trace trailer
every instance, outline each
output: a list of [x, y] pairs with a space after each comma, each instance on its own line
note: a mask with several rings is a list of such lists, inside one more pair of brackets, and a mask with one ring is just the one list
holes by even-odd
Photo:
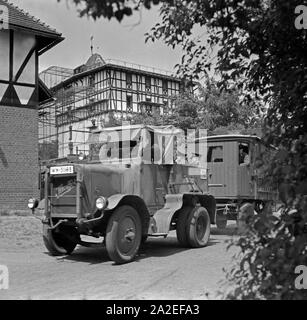
[[225, 228], [228, 220], [237, 220], [240, 209], [244, 204], [252, 204], [254, 209], [255, 214], [261, 213], [266, 208], [272, 205], [277, 199], [278, 194], [277, 188], [273, 188], [266, 182], [262, 172], [258, 168], [257, 163], [261, 158], [263, 153], [266, 148], [259, 137], [250, 135], [217, 135], [197, 140], [202, 141], [206, 140], [207, 144], [208, 187], [209, 193], [215, 197], [217, 208], [216, 223], [218, 228]]

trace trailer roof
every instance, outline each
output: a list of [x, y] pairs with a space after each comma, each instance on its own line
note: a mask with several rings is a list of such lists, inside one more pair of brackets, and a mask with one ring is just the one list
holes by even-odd
[[242, 135], [234, 134], [231, 134], [227, 135], [221, 135], [209, 136], [198, 139], [196, 140], [200, 141], [202, 140], [206, 140], [209, 142], [214, 142], [235, 141], [239, 141], [254, 140], [261, 141], [261, 138], [255, 135]]

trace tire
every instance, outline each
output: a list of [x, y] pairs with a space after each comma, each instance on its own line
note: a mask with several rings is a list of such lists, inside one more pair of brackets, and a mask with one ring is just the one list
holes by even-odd
[[227, 226], [227, 216], [223, 214], [216, 214], [216, 225], [218, 229], [225, 229]]
[[208, 213], [206, 209], [202, 207], [195, 207], [189, 214], [187, 221], [187, 239], [190, 247], [197, 248], [206, 246], [209, 240], [210, 236], [210, 218]]
[[194, 209], [191, 207], [184, 207], [180, 209], [178, 213], [178, 217], [177, 221], [176, 230], [177, 239], [180, 245], [184, 247], [189, 247], [187, 232], [187, 221], [189, 213]]
[[[72, 253], [77, 245], [77, 241], [72, 241], [71, 239], [72, 237], [76, 237], [77, 233], [74, 229], [70, 228], [66, 228], [65, 233], [63, 232], [56, 232], [55, 230], [51, 230], [49, 229], [49, 225], [45, 224], [43, 224], [43, 239], [45, 246], [50, 253], [54, 256], [64, 255], [68, 255]], [[66, 231], [71, 238], [65, 237]]]
[[109, 257], [117, 264], [121, 264], [131, 262], [135, 257], [139, 249], [141, 243], [142, 235], [142, 226], [140, 217], [136, 210], [130, 206], [125, 205], [116, 209], [109, 219], [106, 232], [106, 247]]

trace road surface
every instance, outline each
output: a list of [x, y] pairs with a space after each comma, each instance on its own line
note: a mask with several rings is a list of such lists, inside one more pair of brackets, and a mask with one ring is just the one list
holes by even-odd
[[227, 241], [231, 239], [234, 233], [234, 224], [230, 225], [225, 232], [220, 232], [213, 226], [210, 243], [207, 247], [198, 249], [183, 249], [178, 245], [175, 232], [172, 232], [168, 238], [150, 238], [140, 250], [136, 261], [123, 265], [116, 265], [108, 258], [105, 248], [90, 248], [78, 247], [71, 256], [57, 257], [50, 256], [42, 243], [41, 232], [41, 223], [33, 217], [0, 217], [0, 265], [6, 265], [9, 270], [9, 290], [0, 290], [0, 299], [158, 299], [200, 299], [215, 298], [221, 281], [225, 279], [225, 275], [222, 269], [230, 264], [234, 251], [226, 251]]

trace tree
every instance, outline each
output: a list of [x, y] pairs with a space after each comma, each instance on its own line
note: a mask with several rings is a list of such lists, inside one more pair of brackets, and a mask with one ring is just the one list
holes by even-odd
[[[80, 14], [88, 14], [96, 18], [100, 16], [110, 18], [115, 16], [120, 22], [125, 15], [130, 15], [142, 6], [149, 8], [153, 4], [161, 4], [161, 22], [154, 26], [147, 36], [147, 40], [155, 41], [161, 39], [171, 47], [182, 46], [184, 53], [181, 64], [177, 66], [178, 72], [188, 78], [201, 79], [210, 69], [214, 68], [219, 78], [219, 86], [227, 91], [237, 88], [245, 93], [244, 100], [248, 103], [262, 101], [267, 108], [264, 135], [265, 143], [274, 145], [279, 151], [267, 167], [268, 172], [282, 188], [281, 192], [284, 203], [284, 212], [277, 222], [268, 215], [255, 218], [250, 224], [250, 232], [237, 243], [245, 254], [240, 264], [231, 275], [231, 279], [236, 285], [235, 295], [244, 298], [284, 298], [293, 299], [306, 297], [306, 290], [296, 290], [294, 286], [296, 276], [294, 272], [296, 266], [300, 264], [307, 265], [307, 238], [306, 234], [307, 214], [306, 196], [307, 192], [307, 106], [307, 30], [295, 28], [295, 8], [302, 4], [301, 0], [195, 0], [188, 1], [168, 0], [121, 1], [74, 0], [84, 4], [86, 8]], [[205, 38], [195, 37], [196, 30], [204, 32]]]
[[198, 84], [197, 89], [197, 94], [185, 91], [172, 99], [173, 108], [163, 115], [157, 114], [150, 115], [146, 113], [134, 115], [131, 119], [131, 124], [139, 124], [141, 123], [153, 125], [173, 125], [184, 130], [189, 129], [196, 129], [200, 128], [207, 129], [209, 134], [224, 134], [229, 133], [260, 134], [263, 119], [257, 114], [254, 106], [246, 103], [241, 103], [239, 90], [226, 91], [218, 88], [216, 81], [211, 79], [207, 81], [205, 86]]

